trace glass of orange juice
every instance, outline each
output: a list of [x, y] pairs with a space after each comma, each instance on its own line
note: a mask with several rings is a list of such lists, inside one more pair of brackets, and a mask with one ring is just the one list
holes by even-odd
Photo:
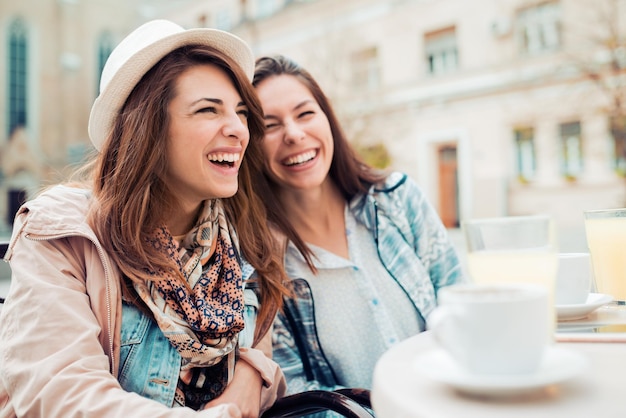
[[620, 209], [590, 210], [584, 212], [584, 221], [587, 241], [593, 269], [595, 282], [595, 287], [598, 292], [610, 295], [621, 304], [626, 304], [626, 208], [618, 208]]
[[549, 310], [552, 316], [552, 330], [556, 323], [556, 313], [554, 302], [556, 279], [558, 268], [558, 248], [554, 223], [549, 215], [532, 215], [530, 216], [517, 216], [464, 220], [462, 226], [467, 248], [467, 266], [470, 277], [474, 283], [511, 283], [516, 282], [541, 284], [547, 288], [549, 296]]

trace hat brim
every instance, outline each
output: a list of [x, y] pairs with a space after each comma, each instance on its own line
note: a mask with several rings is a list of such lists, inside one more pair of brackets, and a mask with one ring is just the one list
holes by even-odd
[[254, 73], [254, 56], [249, 46], [239, 38], [227, 32], [208, 28], [200, 29], [191, 29], [168, 36], [140, 50], [131, 57], [118, 69], [105, 88], [96, 99], [91, 110], [88, 127], [88, 132], [91, 140], [96, 149], [100, 150], [112, 128], [114, 120], [133, 89], [145, 74], [160, 60], [169, 53], [178, 48], [187, 45], [208, 45], [224, 53], [235, 61], [251, 81]]

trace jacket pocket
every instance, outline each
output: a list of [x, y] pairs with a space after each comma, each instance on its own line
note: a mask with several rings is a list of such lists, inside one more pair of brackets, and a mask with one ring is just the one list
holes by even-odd
[[127, 302], [123, 301], [121, 336], [120, 356], [119, 375], [123, 376], [128, 359], [132, 358], [136, 347], [141, 344], [145, 337], [151, 321], [148, 317], [135, 306]]
[[123, 302], [119, 374], [117, 379], [126, 391], [137, 393], [141, 396], [155, 400], [169, 407], [173, 405], [175, 392], [181, 367], [181, 356], [166, 338], [154, 320], [145, 314], [132, 304]]

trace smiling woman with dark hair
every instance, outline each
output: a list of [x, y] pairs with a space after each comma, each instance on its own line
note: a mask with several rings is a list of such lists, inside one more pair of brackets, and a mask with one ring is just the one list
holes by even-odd
[[327, 98], [311, 75], [297, 64], [283, 56], [258, 58], [253, 82], [263, 107], [266, 131], [262, 144], [265, 155], [264, 177], [258, 180], [259, 188], [265, 185], [268, 191], [262, 195], [273, 228], [284, 243], [285, 262], [296, 299], [288, 299], [274, 326], [274, 357], [286, 373], [289, 393], [341, 386], [370, 388], [375, 363], [383, 352], [399, 341], [424, 330], [428, 316], [435, 306], [438, 289], [464, 280], [459, 260], [441, 221], [417, 184], [402, 173], [375, 170], [364, 163], [349, 144]]
[[170, 22], [159, 20], [140, 26], [116, 47], [104, 67], [100, 92], [90, 112], [89, 135], [98, 153], [82, 173], [86, 181], [52, 187], [22, 206], [17, 215], [6, 258], [12, 269], [11, 287], [0, 317], [0, 415], [7, 417], [27, 416], [64, 417], [77, 416], [112, 417], [257, 417], [284, 392], [284, 378], [279, 368], [268, 356], [271, 324], [286, 292], [283, 284], [286, 278], [277, 248], [266, 225], [265, 210], [250, 182], [262, 165], [260, 145], [264, 129], [260, 105], [251, 84], [254, 61], [249, 46], [232, 34], [212, 29], [184, 29]]

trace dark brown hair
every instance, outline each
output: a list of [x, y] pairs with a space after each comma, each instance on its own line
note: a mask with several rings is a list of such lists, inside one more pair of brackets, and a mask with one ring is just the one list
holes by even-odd
[[[371, 167], [362, 160], [348, 141], [337, 118], [330, 102], [319, 85], [309, 72], [293, 61], [281, 55], [257, 58], [253, 83], [256, 88], [260, 83], [269, 78], [282, 75], [292, 76], [302, 83], [310, 92], [328, 119], [333, 139], [334, 151], [328, 175], [338, 188], [347, 202], [359, 194], [366, 193], [373, 184], [385, 178], [386, 173]], [[312, 252], [287, 219], [285, 209], [281, 206], [277, 191], [278, 186], [269, 175], [265, 166], [263, 181], [268, 185], [257, 185], [259, 189], [267, 188], [271, 194], [263, 193], [262, 197], [271, 222], [294, 244], [305, 258], [312, 271], [316, 271], [311, 260]]]
[[[92, 209], [89, 220], [104, 247], [127, 280], [136, 281], [152, 280], [145, 268], [155, 271], [168, 270], [185, 280], [173, 262], [148, 244], [146, 238], [163, 223], [166, 216], [177, 209], [177, 202], [166, 181], [167, 161], [166, 146], [170, 122], [168, 107], [175, 94], [176, 81], [183, 72], [193, 66], [211, 64], [223, 70], [230, 78], [249, 110], [248, 123], [250, 139], [238, 176], [239, 190], [234, 196], [223, 200], [227, 217], [234, 226], [239, 238], [241, 254], [256, 270], [261, 303], [255, 335], [255, 343], [268, 329], [286, 291], [284, 284], [286, 279], [280, 254], [267, 226], [265, 209], [252, 184], [252, 178], [262, 170], [263, 160], [261, 145], [264, 129], [261, 107], [254, 90], [242, 70], [228, 56], [213, 48], [201, 45], [188, 45], [172, 51], [147, 72], [134, 88], [117, 117], [101, 151], [93, 163], [93, 188], [97, 203]], [[129, 291], [122, 282], [122, 288]]]

